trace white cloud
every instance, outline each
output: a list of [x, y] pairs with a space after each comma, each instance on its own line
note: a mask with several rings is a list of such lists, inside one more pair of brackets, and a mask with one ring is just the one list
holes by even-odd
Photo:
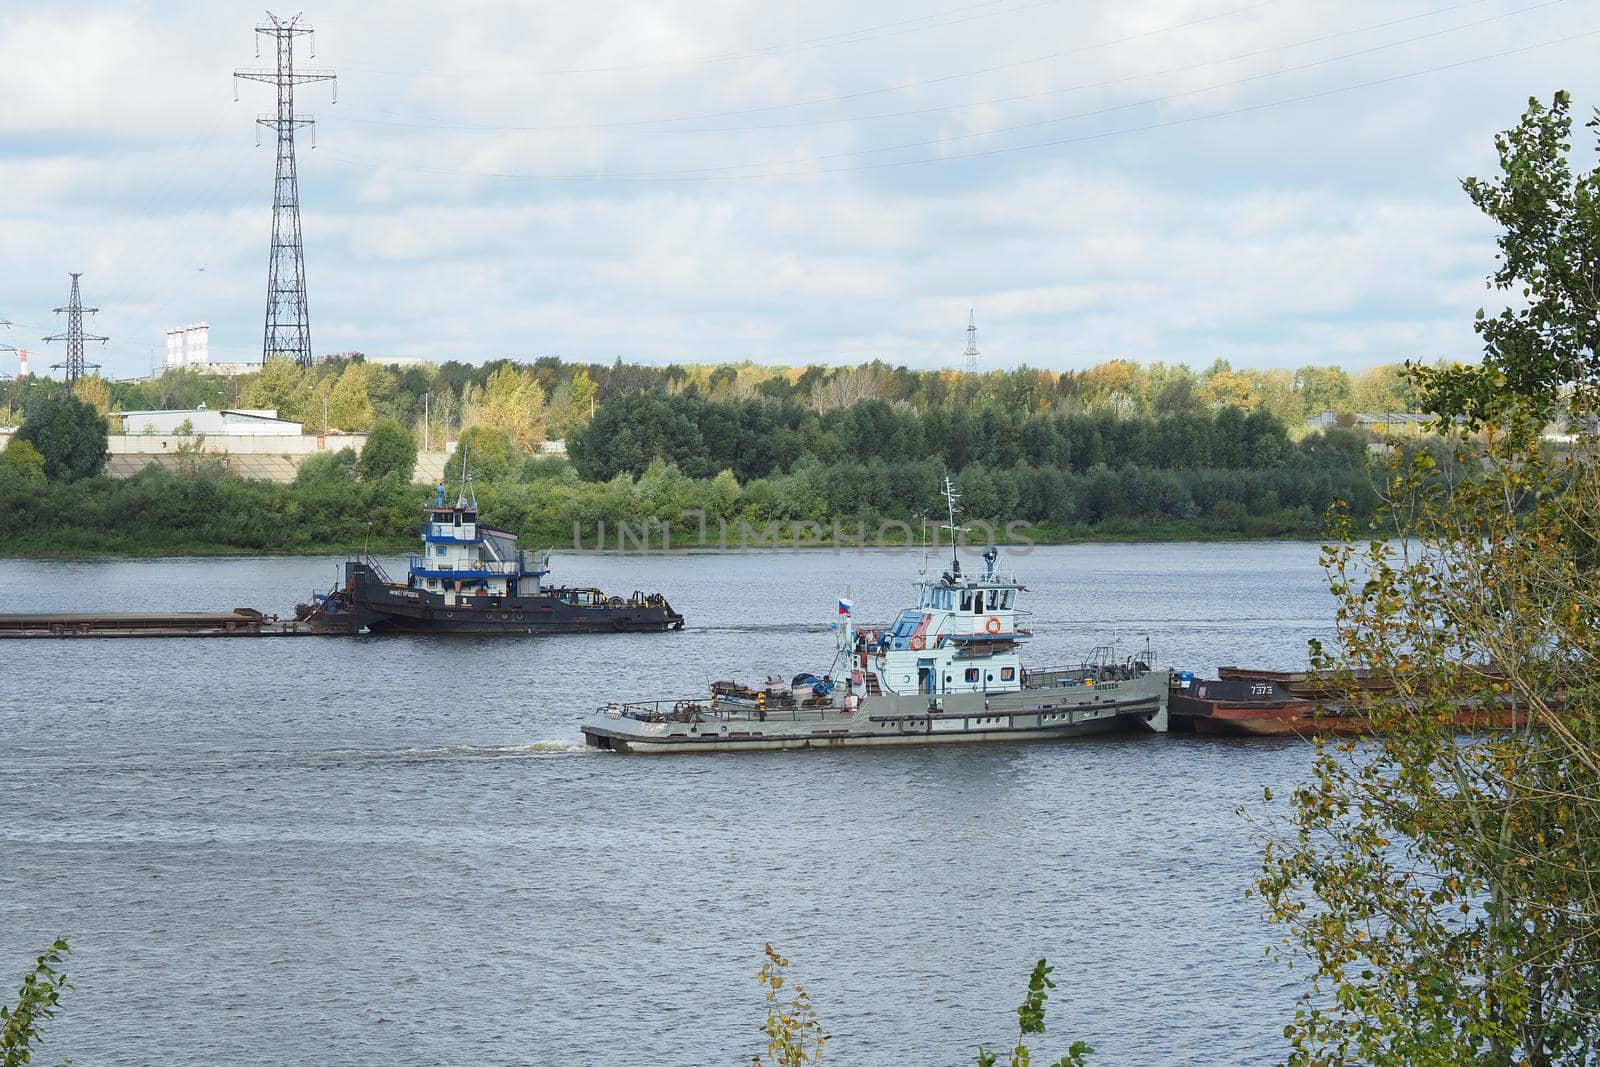
[[[1214, 119], [1202, 116], [1441, 65], [1587, 29], [1575, 4], [1519, 14], [1516, 0], [1495, 0], [1381, 29], [1345, 32], [1434, 10], [1426, 1], [1361, 0], [1332, 7], [1276, 4], [1195, 23], [1237, 5], [1224, 0], [1146, 0], [1136, 5], [1022, 4], [940, 27], [815, 40], [940, 11], [924, 1], [755, 8], [728, 0], [572, 3], [371, 4], [337, 0], [311, 12], [322, 64], [340, 71], [340, 104], [308, 87], [300, 106], [320, 119], [320, 148], [299, 151], [314, 335], [319, 348], [469, 357], [558, 353], [577, 359], [888, 359], [926, 366], [951, 366], [963, 346], [966, 309], [977, 307], [986, 364], [1067, 368], [1115, 356], [1276, 366], [1469, 354], [1494, 234], [1457, 189], [1459, 176], [1493, 169], [1492, 134], [1514, 121], [1527, 96], [1569, 87], [1585, 105], [1600, 101], [1600, 81], [1582, 41], [1375, 87]], [[0, 314], [42, 328], [80, 269], [115, 373], [139, 372], [169, 324], [207, 318], [217, 350], [245, 357], [260, 338], [273, 148], [255, 148], [254, 115], [271, 107], [269, 86], [228, 86], [234, 67], [253, 66], [254, 5], [77, 0], [0, 13], [0, 235]], [[1071, 117], [1455, 27], [1459, 31], [1286, 75], [1076, 119]], [[782, 159], [804, 177], [670, 182], [489, 177], [485, 174], [620, 176], [671, 171], [693, 180]], [[1117, 136], [928, 165], [827, 172], [896, 160], [938, 157], [1109, 133]], [[944, 137], [961, 139], [883, 154], [865, 150]], [[809, 41], [733, 60], [708, 58]], [[725, 112], [721, 118], [627, 124]]]

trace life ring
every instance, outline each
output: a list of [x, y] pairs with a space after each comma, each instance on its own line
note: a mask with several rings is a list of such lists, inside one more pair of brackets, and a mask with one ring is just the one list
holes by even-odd
[[867, 630], [863, 635], [866, 644], [874, 644], [878, 643], [879, 639], [878, 631], [874, 630]]
[[920, 635], [910, 637], [909, 646], [911, 650], [918, 651], [925, 649], [925, 639]]
[[1001, 620], [998, 617], [992, 616], [988, 618], [985, 627], [986, 631], [992, 635], [1000, 633], [1002, 626]]

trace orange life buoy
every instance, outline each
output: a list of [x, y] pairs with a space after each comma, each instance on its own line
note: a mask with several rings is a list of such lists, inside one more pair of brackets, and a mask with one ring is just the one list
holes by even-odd
[[1002, 626], [1001, 621], [998, 617], [990, 616], [985, 625], [987, 632], [992, 635], [1000, 633]]
[[925, 646], [925, 641], [923, 637], [919, 635], [910, 638], [909, 643], [909, 647], [913, 650], [921, 651]]

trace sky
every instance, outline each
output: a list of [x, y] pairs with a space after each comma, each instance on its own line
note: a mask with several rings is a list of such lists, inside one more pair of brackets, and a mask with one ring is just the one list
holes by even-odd
[[[313, 346], [317, 353], [648, 362], [856, 363], [874, 358], [921, 368], [960, 367], [969, 309], [976, 313], [981, 366], [1079, 369], [1113, 358], [1268, 368], [1475, 357], [1474, 310], [1506, 301], [1486, 288], [1496, 232], [1459, 190], [1462, 177], [1495, 173], [1494, 133], [1515, 124], [1529, 97], [1570, 89], [1581, 121], [1600, 103], [1600, 0], [816, 0], [781, 5], [715, 0], [483, 2], [332, 0], [305, 11], [298, 67], [335, 71], [338, 81], [300, 87], [295, 108], [317, 125], [299, 136], [298, 159]], [[34, 370], [62, 355], [39, 338], [62, 329], [71, 271], [81, 271], [91, 329], [112, 339], [90, 351], [111, 378], [144, 375], [162, 356], [167, 328], [209, 321], [213, 360], [260, 359], [271, 214], [275, 136], [254, 121], [274, 106], [273, 88], [231, 76], [273, 62], [253, 31], [266, 10], [250, 4], [58, 0], [0, 7], [0, 315], [0, 343], [30, 348]], [[1575, 138], [1582, 166], [1593, 166], [1593, 138]]]

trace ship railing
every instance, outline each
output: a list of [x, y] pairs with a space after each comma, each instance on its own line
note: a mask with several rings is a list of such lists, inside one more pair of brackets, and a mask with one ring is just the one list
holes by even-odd
[[351, 552], [347, 557], [347, 562], [359, 562], [369, 567], [378, 580], [385, 584], [393, 584], [388, 574], [375, 557], [363, 550]]
[[597, 713], [612, 718], [628, 718], [644, 722], [714, 723], [727, 722], [820, 722], [836, 710], [831, 704], [823, 706], [805, 706], [798, 704], [773, 704], [763, 708], [754, 702], [719, 700], [714, 702], [708, 698], [683, 698], [685, 699], [623, 702], [614, 701], [600, 707]]
[[409, 568], [414, 571], [443, 569], [448, 570], [465, 570], [488, 575], [517, 575], [520, 566], [514, 562], [475, 562], [463, 568], [447, 566], [442, 568], [434, 566], [436, 562], [424, 556], [410, 556], [409, 561]]
[[1119, 664], [1088, 662], [1073, 666], [1056, 666], [1026, 670], [1023, 685], [1026, 690], [1080, 686], [1087, 684], [1092, 677], [1095, 683], [1130, 680], [1140, 672], [1134, 667]]

